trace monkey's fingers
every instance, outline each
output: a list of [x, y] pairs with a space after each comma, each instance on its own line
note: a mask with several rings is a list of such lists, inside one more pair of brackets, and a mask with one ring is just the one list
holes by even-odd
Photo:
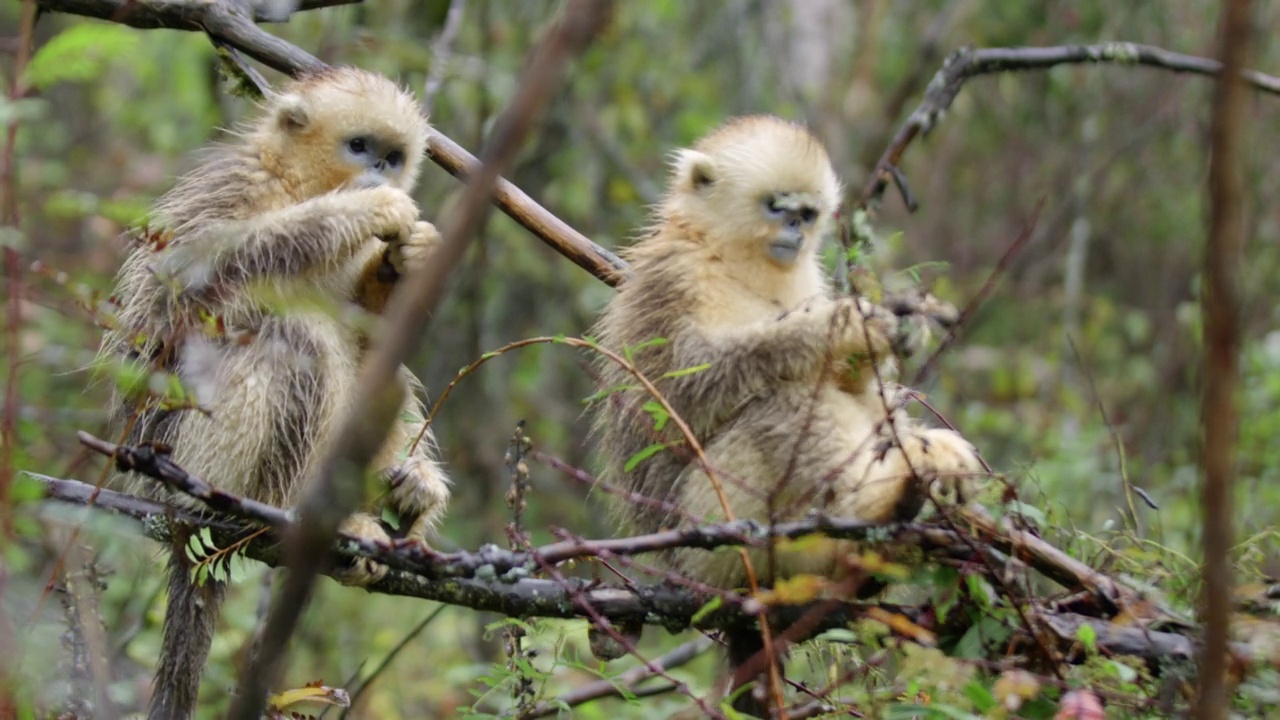
[[408, 539], [423, 540], [443, 514], [451, 494], [449, 483], [440, 467], [431, 460], [418, 456], [413, 456], [388, 471], [387, 475], [390, 485], [389, 504], [400, 516], [409, 522], [404, 535]]
[[403, 240], [393, 241], [387, 248], [386, 257], [396, 272], [403, 276], [424, 266], [441, 241], [441, 237], [437, 229], [430, 222], [418, 221], [412, 234]]
[[[365, 586], [381, 580], [387, 573], [388, 567], [369, 558], [351, 558], [347, 567], [335, 570], [334, 577], [344, 585]], [[357, 513], [347, 518], [339, 527], [339, 531], [345, 534], [385, 543], [390, 546], [392, 540], [383, 525], [374, 516], [364, 513]]]

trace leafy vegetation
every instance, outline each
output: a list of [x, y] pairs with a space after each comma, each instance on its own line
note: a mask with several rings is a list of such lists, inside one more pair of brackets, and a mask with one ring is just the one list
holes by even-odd
[[[1199, 262], [1207, 224], [1204, 183], [1211, 82], [1135, 66], [1062, 66], [1043, 73], [993, 75], [967, 85], [941, 126], [904, 156], [902, 168], [921, 206], [911, 215], [891, 192], [876, 218], [854, 218], [873, 243], [846, 258], [870, 267], [885, 285], [920, 282], [959, 307], [975, 295], [1041, 201], [1034, 233], [923, 386], [928, 402], [972, 438], [1017, 492], [992, 506], [1078, 558], [1124, 581], [1173, 614], [1166, 625], [1193, 622], [1199, 591]], [[828, 144], [847, 184], [857, 188], [947, 51], [963, 45], [1061, 45], [1123, 39], [1205, 56], [1213, 53], [1216, 3], [1013, 2], [996, 8], [952, 0], [686, 3], [622, 3], [612, 27], [581, 60], [509, 179], [603, 246], [622, 247], [640, 230], [664, 180], [666, 154], [734, 114], [768, 112], [807, 121]], [[189, 154], [253, 110], [250, 101], [225, 92], [217, 55], [202, 33], [136, 29], [53, 14], [41, 18], [22, 82], [34, 92], [13, 96], [13, 52], [4, 61], [0, 122], [17, 127], [16, 219], [2, 237], [22, 261], [3, 287], [20, 298], [7, 306], [0, 374], [16, 383], [4, 402], [15, 421], [7, 467], [96, 482], [106, 469], [76, 442], [77, 429], [101, 434], [110, 382], [188, 402], [178, 383], [107, 368], [95, 381], [90, 371], [113, 273], [124, 253], [117, 236], [188, 166]], [[792, 699], [887, 718], [1051, 717], [1074, 706], [1082, 717], [1163, 717], [1185, 705], [1195, 665], [1110, 654], [1100, 647], [1097, 627], [1080, 625], [1071, 660], [1024, 669], [1006, 661], [1040, 652], [1017, 644], [1031, 607], [972, 567], [867, 553], [856, 562], [895, 583], [886, 600], [929, 609], [930, 617], [875, 613], [798, 646], [788, 666]], [[567, 707], [566, 694], [600, 679], [618, 683], [636, 660], [597, 661], [583, 620], [501, 618], [456, 606], [436, 611], [412, 599], [355, 592], [325, 580], [291, 644], [292, 666], [276, 707], [319, 714], [346, 689], [362, 717], [505, 717], [543, 705], [581, 719], [665, 717], [701, 698], [733, 718], [716, 691], [723, 662], [711, 651], [617, 697]], [[414, 368], [440, 403], [436, 431], [458, 488], [440, 543], [444, 550], [505, 542], [510, 513], [502, 450], [521, 418], [541, 453], [590, 472], [594, 465], [582, 403], [595, 389], [567, 339], [585, 332], [611, 291], [495, 212], [454, 279]], [[26, 711], [62, 708], [73, 673], [62, 645], [71, 567], [95, 585], [110, 699], [124, 709], [141, 707], [159, 644], [164, 601], [160, 551], [124, 519], [40, 501], [40, 483], [15, 473], [5, 503], [3, 670]], [[1280, 120], [1280, 99], [1260, 95], [1250, 103], [1246, 190], [1245, 322], [1236, 520], [1237, 640], [1271, 663], [1233, 671], [1237, 717], [1278, 713], [1273, 577], [1280, 576], [1280, 302], [1280, 225], [1270, 208], [1280, 189], [1265, 131]], [[392, 74], [420, 92], [438, 66], [444, 81], [431, 101], [433, 124], [477, 151], [556, 3], [469, 1], [450, 47], [433, 50], [449, 2], [388, 0], [301, 13], [269, 30], [323, 58]], [[201, 575], [233, 581], [203, 686], [208, 718], [221, 716], [252, 638], [271, 573], [199, 534], [189, 550]], [[522, 528], [533, 546], [556, 540], [556, 527], [586, 538], [611, 535], [598, 492], [543, 463], [533, 463]], [[429, 167], [418, 199], [430, 218], [448, 210], [460, 185]], [[696, 636], [648, 628], [637, 646], [641, 656], [658, 657]], [[811, 600], [829, 587], [808, 577], [773, 591], [778, 602]], [[1260, 36], [1254, 65], [1280, 71], [1280, 45]], [[21, 4], [0, 5], [4, 36], [18, 36]], [[610, 578], [602, 563], [583, 561], [569, 573]], [[1259, 27], [1274, 27], [1280, 8], [1259, 8]], [[554, 339], [495, 352], [514, 340], [558, 334]], [[657, 426], [671, 419], [655, 402], [646, 408]]]

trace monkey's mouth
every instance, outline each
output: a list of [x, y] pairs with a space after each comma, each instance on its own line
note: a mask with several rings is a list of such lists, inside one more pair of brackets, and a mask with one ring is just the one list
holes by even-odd
[[776, 261], [786, 264], [790, 264], [796, 260], [804, 243], [804, 236], [800, 233], [793, 233], [782, 232], [769, 245], [770, 256]]

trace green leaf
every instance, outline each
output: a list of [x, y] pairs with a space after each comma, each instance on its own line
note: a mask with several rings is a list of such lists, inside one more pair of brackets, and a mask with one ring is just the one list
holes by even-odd
[[217, 549], [217, 546], [212, 537], [211, 529], [207, 527], [202, 527], [199, 532], [199, 536], [204, 545], [205, 548], [212, 551]]
[[715, 596], [708, 602], [698, 609], [692, 617], [690, 623], [694, 625], [698, 623], [708, 615], [721, 607], [723, 603], [723, 596]]
[[661, 379], [676, 378], [685, 376], [701, 372], [711, 367], [711, 363], [704, 363], [691, 367], [667, 372], [660, 376]]
[[978, 711], [985, 713], [996, 707], [998, 703], [992, 691], [979, 681], [974, 681], [967, 684], [963, 689], [964, 695], [971, 700]]
[[623, 352], [625, 359], [629, 362], [633, 362], [634, 353], [647, 348], [659, 346], [666, 344], [669, 340], [659, 337], [644, 341], [634, 346], [624, 348]]
[[203, 559], [204, 555], [204, 551], [199, 539], [195, 534], [189, 537], [186, 547], [188, 558], [197, 563]]
[[123, 26], [107, 23], [86, 23], [72, 26], [51, 38], [31, 59], [24, 72], [24, 82], [41, 90], [59, 82], [87, 82], [100, 77], [111, 67], [112, 61], [127, 60], [141, 43], [140, 34]]
[[1096, 642], [1097, 634], [1095, 629], [1091, 625], [1083, 624], [1077, 629], [1076, 638], [1091, 653], [1096, 650]]
[[653, 419], [655, 431], [662, 431], [668, 421], [671, 417], [659, 402], [653, 400], [645, 402], [641, 409], [650, 414]]
[[639, 386], [626, 384], [621, 384], [606, 388], [601, 390], [583, 400], [583, 404], [589, 404], [617, 392], [643, 389]]
[[655, 443], [643, 449], [628, 459], [624, 467], [624, 472], [630, 472], [643, 461], [651, 457], [667, 447], [666, 443]]

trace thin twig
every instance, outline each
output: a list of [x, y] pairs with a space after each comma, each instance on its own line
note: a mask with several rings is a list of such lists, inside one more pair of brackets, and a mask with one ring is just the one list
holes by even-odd
[[[700, 636], [645, 664], [638, 665], [615, 676], [588, 684], [568, 692], [553, 701], [540, 701], [521, 716], [521, 720], [531, 720], [559, 713], [565, 708], [573, 708], [597, 699], [640, 693], [635, 687], [657, 675], [652, 666], [668, 671], [692, 661], [714, 647], [716, 643], [708, 636]], [[670, 686], [662, 686], [663, 691], [675, 690]]]
[[[1143, 65], [1178, 72], [1215, 77], [1221, 74], [1223, 64], [1216, 60], [1174, 52], [1157, 47], [1127, 42], [1112, 42], [1100, 44], [1046, 47], [991, 48], [977, 49], [967, 47], [958, 49], [947, 58], [926, 89], [925, 97], [896, 133], [866, 181], [854, 207], [865, 211], [880, 200], [906, 148], [918, 137], [928, 134], [947, 111], [965, 82], [980, 75], [1027, 70], [1044, 70], [1062, 64], [1106, 63], [1124, 65]], [[1280, 94], [1280, 78], [1238, 66], [1236, 73], [1253, 89], [1272, 94]]]
[[441, 604], [420, 621], [384, 658], [351, 696], [349, 707], [344, 709], [340, 718], [347, 718], [356, 707], [359, 699], [364, 692], [375, 683], [378, 678], [387, 670], [401, 651], [430, 625], [448, 606]]

